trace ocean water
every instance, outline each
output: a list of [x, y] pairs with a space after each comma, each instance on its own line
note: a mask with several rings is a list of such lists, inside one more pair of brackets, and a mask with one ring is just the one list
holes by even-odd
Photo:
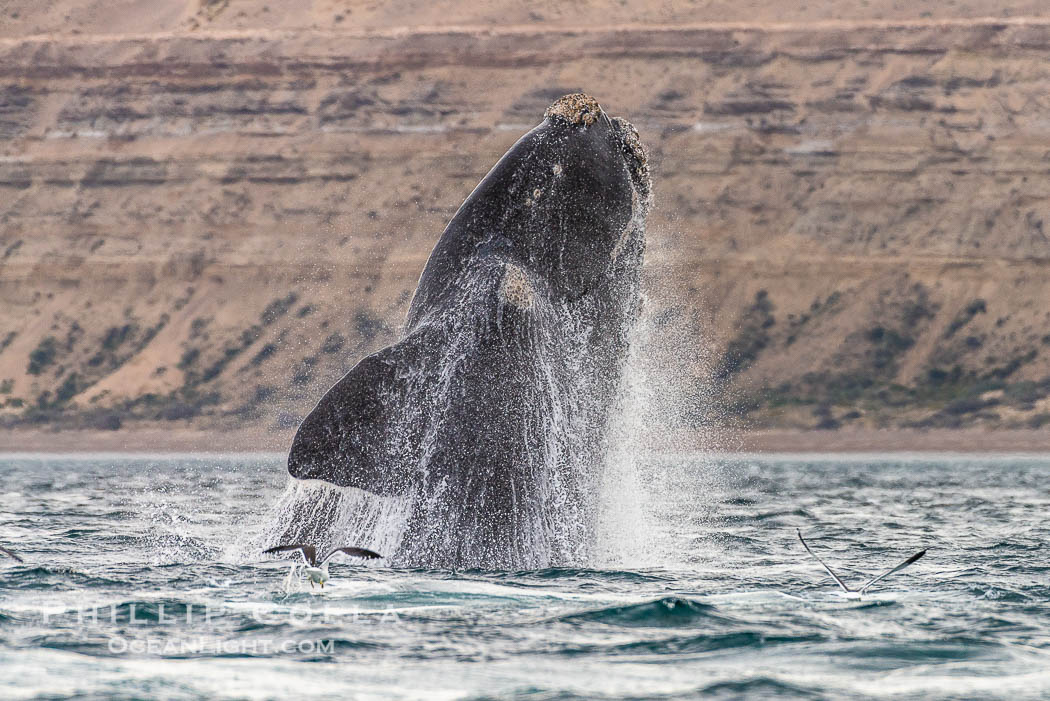
[[[738, 456], [666, 455], [635, 458], [641, 479], [609, 497], [602, 519], [603, 555], [585, 566], [534, 571], [399, 570], [375, 563], [333, 562], [329, 586], [313, 590], [291, 574], [288, 562], [266, 560], [257, 552], [287, 481], [280, 456], [80, 456], [0, 455], [0, 542], [23, 554], [26, 564], [0, 559], [0, 698], [183, 699], [292, 698], [768, 698], [1021, 699], [1050, 697], [1050, 457], [928, 456]], [[800, 527], [814, 550], [850, 581], [859, 583], [924, 547], [927, 557], [880, 584], [860, 601], [846, 599], [795, 538]]]

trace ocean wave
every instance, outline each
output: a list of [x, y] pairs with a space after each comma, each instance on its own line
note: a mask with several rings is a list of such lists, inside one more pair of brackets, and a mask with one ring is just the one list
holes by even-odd
[[716, 608], [712, 605], [693, 600], [676, 597], [664, 597], [651, 602], [620, 606], [614, 606], [561, 616], [557, 620], [569, 623], [594, 623], [630, 627], [652, 627], [661, 628], [683, 626], [693, 626], [710, 622], [727, 623], [732, 620], [716, 613]]

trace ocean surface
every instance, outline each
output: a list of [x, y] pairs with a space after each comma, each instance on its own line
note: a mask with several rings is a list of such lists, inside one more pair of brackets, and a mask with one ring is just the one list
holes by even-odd
[[[528, 571], [405, 570], [335, 558], [327, 587], [310, 590], [284, 561], [267, 559], [258, 552], [276, 528], [274, 506], [288, 487], [281, 456], [0, 455], [0, 541], [25, 557], [25, 565], [0, 557], [0, 699], [479, 698], [752, 698], [1050, 699], [1050, 457], [910, 455], [724, 457], [695, 455], [637, 457], [639, 480], [609, 497], [600, 528], [601, 555], [585, 566]], [[929, 553], [917, 563], [880, 583], [863, 600], [847, 600], [797, 540], [800, 527], [812, 548], [851, 583], [860, 583], [925, 547]]]

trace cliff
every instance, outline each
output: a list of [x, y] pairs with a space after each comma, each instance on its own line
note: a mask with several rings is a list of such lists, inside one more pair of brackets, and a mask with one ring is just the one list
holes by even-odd
[[[884, 2], [865, 17], [835, 22], [819, 9], [772, 24], [770, 5], [708, 23], [710, 7], [668, 17], [635, 2], [600, 25], [571, 14], [482, 26], [488, 15], [439, 15], [431, 26], [399, 27], [379, 11], [314, 4], [310, 13], [260, 21], [264, 5], [205, 3], [165, 15], [133, 1], [122, 21], [102, 22], [112, 8], [63, 23], [50, 9], [27, 10], [0, 32], [0, 236], [0, 414], [7, 425], [119, 427], [261, 427], [287, 433], [333, 381], [364, 355], [394, 338], [430, 248], [457, 207], [494, 162], [560, 94], [584, 90], [633, 121], [652, 150], [657, 202], [649, 226], [647, 342], [660, 352], [662, 380], [677, 387], [687, 427], [743, 416], [751, 425], [790, 428], [861, 426], [1037, 428], [1050, 423], [1050, 201], [1050, 104], [1050, 22], [1034, 4], [1015, 7], [1030, 16], [966, 19], [966, 10], [898, 19]], [[601, 17], [603, 6], [584, 3], [578, 11]]]

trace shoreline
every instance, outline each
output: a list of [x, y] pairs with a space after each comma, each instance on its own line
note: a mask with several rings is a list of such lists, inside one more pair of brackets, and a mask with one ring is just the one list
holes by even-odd
[[[749, 432], [735, 432], [730, 439], [712, 443], [687, 437], [674, 441], [674, 451], [703, 450], [721, 454], [806, 453], [912, 453], [920, 452], [1050, 454], [1050, 431], [1039, 429], [989, 431], [976, 429], [918, 431], [902, 429], [878, 430], [797, 431], [779, 430], [757, 430]], [[286, 453], [294, 432], [271, 432], [264, 429], [251, 430], [209, 431], [194, 429], [177, 429], [143, 428], [117, 431], [87, 430], [69, 430], [63, 431], [8, 429], [0, 431], [0, 454], [23, 453], [73, 454], [81, 453]]]
[[272, 433], [262, 429], [256, 430], [206, 431], [186, 428], [170, 430], [155, 428], [137, 429], [112, 431], [98, 430], [39, 430], [7, 429], [0, 431], [0, 455], [7, 453], [38, 453], [61, 454], [93, 453], [287, 453], [293, 433]]
[[737, 447], [727, 452], [740, 453], [914, 453], [918, 452], [995, 454], [1012, 453], [1050, 454], [1050, 431], [1039, 429], [1021, 429], [990, 431], [978, 429], [941, 429], [924, 431], [903, 429], [879, 430], [797, 431], [757, 431], [740, 434]]

